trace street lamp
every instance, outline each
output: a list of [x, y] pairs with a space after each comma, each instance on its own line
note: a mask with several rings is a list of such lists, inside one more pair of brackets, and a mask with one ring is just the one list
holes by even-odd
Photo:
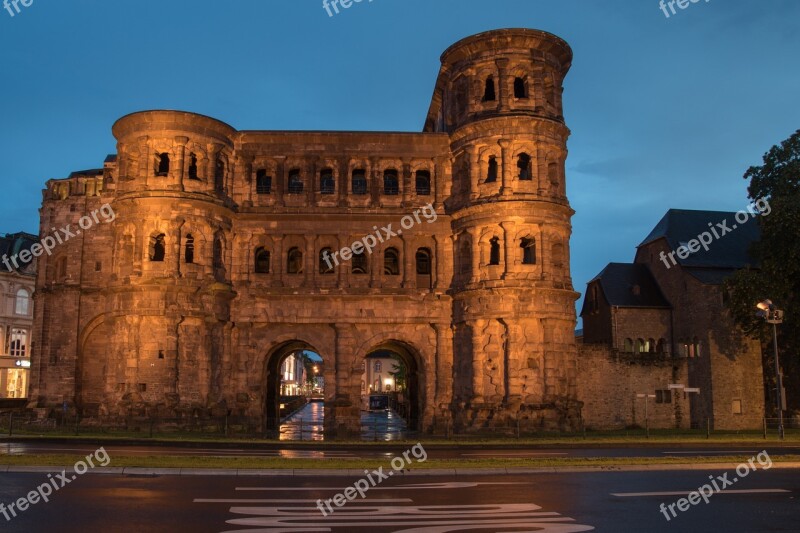
[[649, 429], [648, 406], [648, 399], [652, 398], [656, 398], [656, 395], [652, 394], [636, 394], [636, 398], [644, 398], [645, 402], [645, 415], [646, 433], [646, 437], [649, 438]]
[[784, 314], [782, 310], [777, 309], [771, 300], [767, 299], [757, 304], [757, 316], [764, 318], [767, 323], [772, 324], [773, 330], [773, 343], [776, 373], [776, 400], [779, 424], [778, 427], [779, 437], [782, 441], [785, 435], [783, 421], [784, 397], [778, 350], [777, 337], [777, 325], [783, 323]]

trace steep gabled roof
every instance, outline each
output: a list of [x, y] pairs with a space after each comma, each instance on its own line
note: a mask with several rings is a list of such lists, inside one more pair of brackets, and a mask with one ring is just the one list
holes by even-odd
[[641, 308], [671, 308], [652, 275], [648, 266], [644, 264], [614, 263], [609, 263], [602, 272], [588, 284], [598, 281], [606, 299], [611, 306]]
[[[677, 262], [684, 267], [706, 268], [720, 270], [734, 270], [756, 265], [756, 262], [749, 252], [751, 245], [760, 239], [760, 228], [756, 219], [748, 213], [748, 220], [743, 225], [737, 222], [735, 212], [670, 209], [639, 246], [640, 248], [662, 238], [666, 240], [669, 247], [675, 251], [683, 244], [697, 238], [701, 234], [707, 232], [714, 238], [706, 250], [702, 248], [684, 259], [674, 255]], [[721, 223], [730, 230], [723, 235], [724, 231], [716, 225]], [[718, 233], [719, 239], [713, 235], [712, 228]], [[713, 277], [718, 277], [723, 273], [717, 272]]]

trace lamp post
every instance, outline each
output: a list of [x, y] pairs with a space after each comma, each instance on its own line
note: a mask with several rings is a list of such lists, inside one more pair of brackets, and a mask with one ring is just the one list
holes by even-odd
[[656, 398], [656, 395], [652, 394], [636, 394], [636, 398], [644, 398], [645, 402], [645, 419], [646, 433], [646, 437], [649, 438], [649, 429], [648, 406], [648, 399], [652, 398]]
[[771, 300], [767, 299], [757, 304], [757, 316], [764, 318], [767, 323], [772, 324], [773, 330], [773, 344], [775, 361], [776, 377], [776, 400], [778, 415], [778, 429], [779, 437], [782, 441], [785, 437], [783, 419], [783, 389], [779, 358], [777, 339], [777, 325], [783, 323], [784, 314], [782, 310], [777, 309]]

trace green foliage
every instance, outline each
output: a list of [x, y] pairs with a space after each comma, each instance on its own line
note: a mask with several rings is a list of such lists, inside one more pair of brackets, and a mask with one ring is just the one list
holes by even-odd
[[[770, 214], [759, 218], [762, 231], [761, 241], [754, 246], [752, 253], [759, 267], [741, 271], [729, 279], [725, 286], [729, 294], [728, 305], [735, 320], [747, 333], [759, 337], [766, 343], [771, 340], [771, 328], [755, 315], [755, 303], [770, 298], [776, 306], [785, 311], [785, 321], [778, 329], [779, 346], [789, 409], [800, 409], [800, 307], [800, 129], [788, 139], [773, 147], [764, 156], [762, 165], [749, 168], [743, 177], [750, 180], [749, 197], [755, 201], [761, 199], [768, 199]], [[765, 370], [770, 387], [774, 387], [774, 364], [771, 347], [766, 344]]]

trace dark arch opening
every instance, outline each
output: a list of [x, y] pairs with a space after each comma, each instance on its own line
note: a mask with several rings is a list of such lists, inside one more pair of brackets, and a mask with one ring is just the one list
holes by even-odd
[[420, 385], [420, 373], [416, 351], [400, 341], [388, 341], [371, 349], [363, 360], [361, 378], [362, 438], [370, 440], [394, 440], [407, 437], [408, 433], [421, 431], [421, 408], [424, 404], [423, 391]]

